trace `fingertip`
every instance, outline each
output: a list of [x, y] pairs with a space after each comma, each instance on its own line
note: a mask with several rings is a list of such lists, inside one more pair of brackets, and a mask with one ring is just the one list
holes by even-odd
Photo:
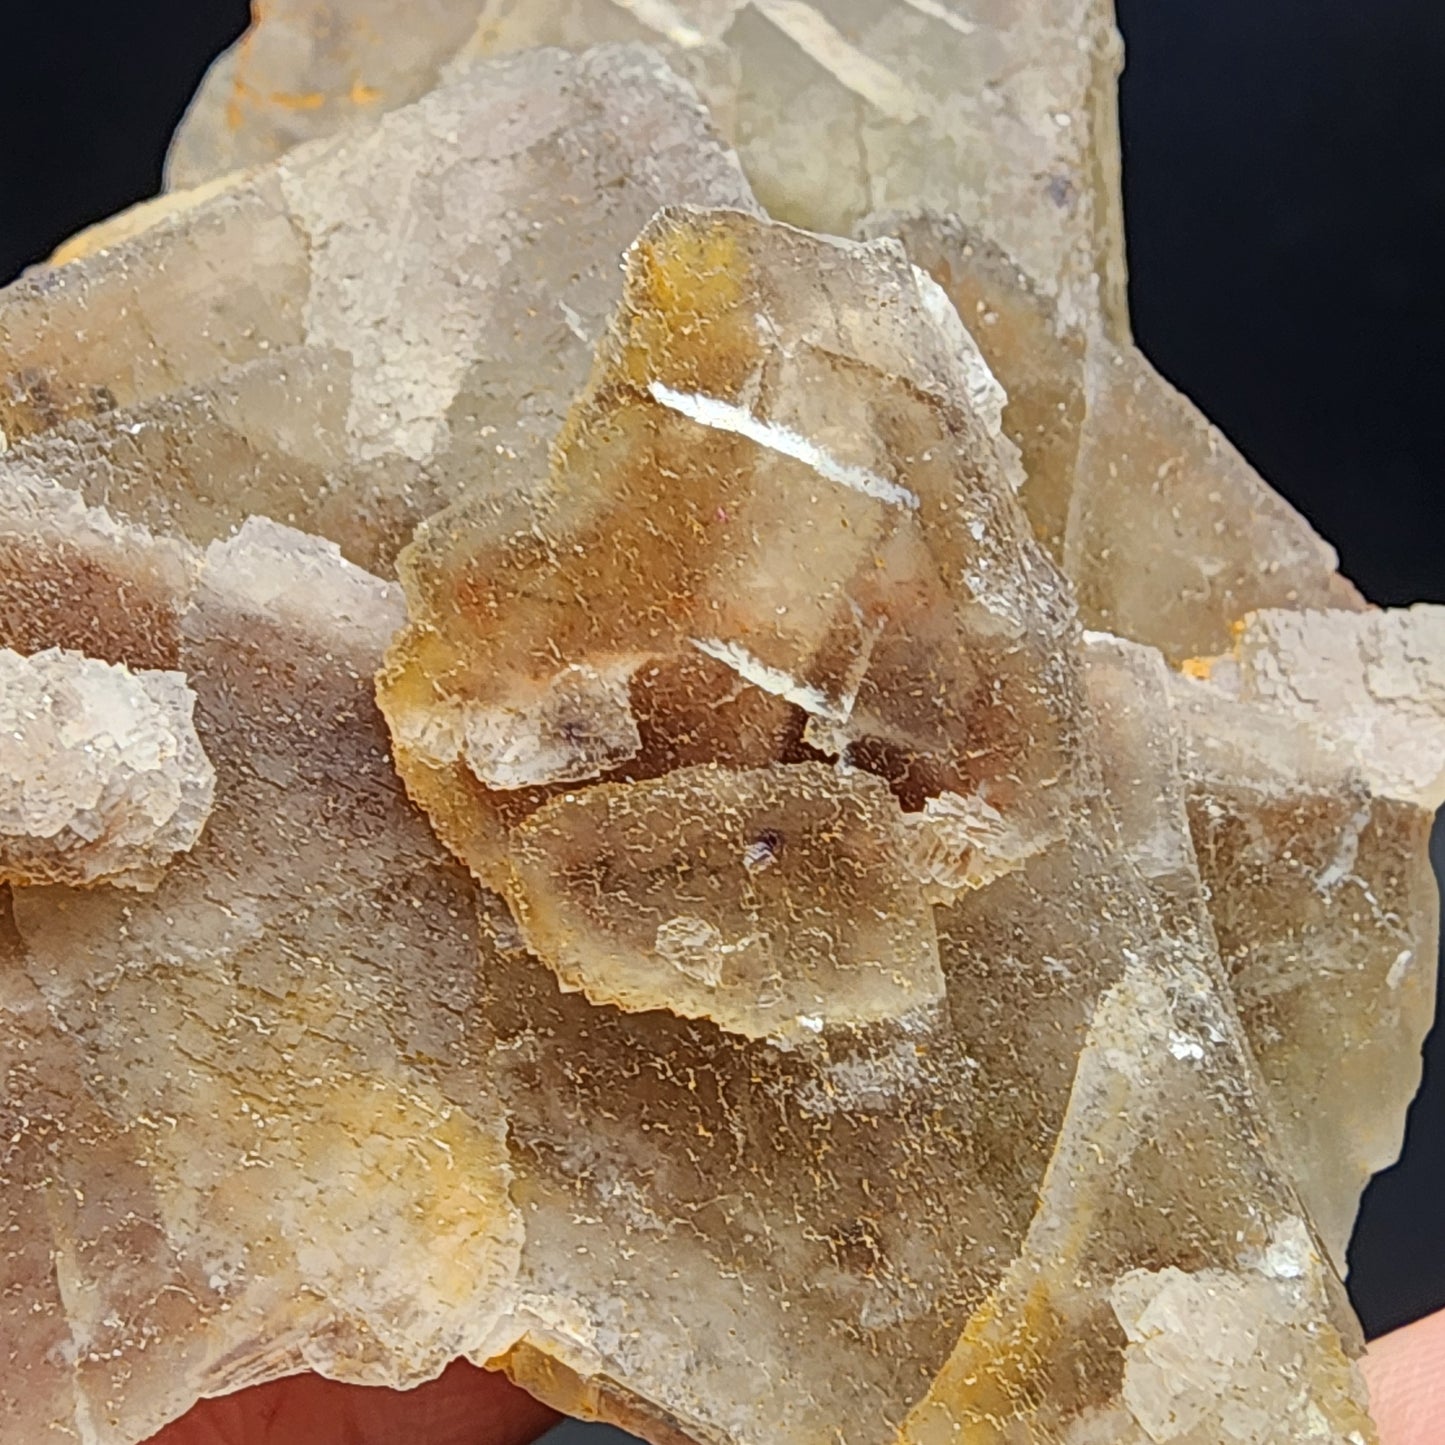
[[503, 1377], [458, 1359], [437, 1378], [412, 1390], [402, 1391], [340, 1383], [309, 1374], [290, 1377], [203, 1402], [153, 1437], [148, 1445], [330, 1445], [527, 1445], [555, 1423], [559, 1416]]
[[1445, 1311], [1427, 1317], [1372, 1342], [1362, 1363], [1381, 1445], [1445, 1445]]

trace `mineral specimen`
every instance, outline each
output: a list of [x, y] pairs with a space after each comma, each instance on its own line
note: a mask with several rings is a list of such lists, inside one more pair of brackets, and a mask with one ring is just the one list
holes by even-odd
[[[1438, 926], [1435, 887], [1427, 853], [1432, 810], [1445, 796], [1438, 790], [1424, 808], [1370, 784], [1352, 758], [1342, 758], [1289, 714], [1176, 677], [1169, 685], [1182, 734], [1181, 759], [1193, 855], [1233, 995], [1273, 1101], [1276, 1125], [1314, 1222], [1340, 1271], [1359, 1195], [1371, 1173], [1393, 1161], [1399, 1142], [1399, 1121], [1419, 1079], [1414, 1041], [1432, 1006]], [[1348, 636], [1352, 618], [1338, 615], [1330, 621], [1335, 637]]]
[[255, 23], [239, 43], [215, 62], [173, 142], [167, 168], [170, 184], [186, 188], [231, 169], [272, 161], [293, 145], [330, 134], [353, 121], [418, 100], [435, 86], [442, 66], [471, 35], [475, 22], [469, 5], [451, 0], [409, 0], [403, 11], [391, 0], [348, 0], [340, 6], [328, 0], [271, 0], [255, 7]]
[[94, 230], [0, 299], [0, 1439], [132, 1445], [201, 1398], [311, 1367], [337, 1379], [413, 1385], [466, 1356], [571, 1412], [619, 1421], [661, 1445], [1291, 1445], [1372, 1440], [1340, 1270], [1360, 1188], [1395, 1152], [1432, 1004], [1437, 911], [1424, 843], [1445, 782], [1445, 610], [1373, 611], [1335, 574], [1333, 553], [1128, 345], [1120, 303], [1110, 20], [1100, 0], [425, 4], [276, 0], [203, 88], [172, 154], [171, 180], [205, 183]]
[[[477, 1352], [516, 1268], [521, 1226], [508, 1196], [502, 1120], [464, 1040], [478, 949], [471, 896], [403, 799], [369, 695], [382, 644], [401, 616], [393, 589], [343, 562], [330, 545], [258, 519], [207, 550], [181, 616], [179, 662], [195, 688], [198, 728], [216, 770], [215, 809], [197, 846], [173, 863], [151, 895], [30, 887], [15, 891], [13, 917], [24, 962], [6, 971], [25, 1009], [6, 1022], [8, 1140], [64, 1156], [32, 1180], [52, 1204], [14, 1219], [24, 1251], [7, 1252], [4, 1340], [27, 1339], [32, 1314], [60, 1313], [68, 1358], [36, 1364], [6, 1397], [5, 1438], [141, 1440], [197, 1397], [314, 1363], [401, 1381], [424, 1379], [457, 1354]], [[53, 1207], [74, 1195], [83, 1211], [72, 1221]], [[22, 1162], [5, 1176], [32, 1183]]]
[[592, 348], [618, 295], [617, 257], [663, 202], [751, 206], [746, 185], [691, 93], [657, 58], [635, 48], [604, 47], [579, 58], [539, 51], [472, 72], [368, 130], [308, 146], [74, 263], [22, 279], [0, 303], [0, 429], [9, 439], [0, 474], [57, 479], [115, 515], [205, 545], [260, 513], [338, 541], [350, 559], [384, 576], [415, 525], [485, 475], [492, 490], [524, 490], [545, 472], [547, 449], [590, 364]]
[[[403, 563], [416, 620], [394, 652], [381, 688], [403, 775], [483, 881], [507, 891], [507, 829], [555, 790], [620, 768], [637, 779], [676, 765], [679, 738], [699, 763], [788, 762], [839, 754], [888, 778], [902, 806], [921, 813], [915, 831], [939, 834], [935, 870], [946, 891], [983, 883], [1059, 836], [1078, 762], [1078, 685], [1067, 647], [1073, 612], [1012, 502], [998, 436], [969, 408], [967, 374], [931, 288], [891, 242], [857, 249], [729, 212], [661, 217], [632, 248], [621, 316], [556, 449], [551, 482], [519, 517], [516, 501], [479, 494], [429, 522]], [[766, 723], [717, 727], [717, 702]]]
[[[1003, 425], [1022, 453], [1026, 479], [1019, 496], [1036, 532], [1074, 585], [1080, 612], [1086, 624], [1153, 644], [1174, 661], [1227, 649], [1237, 620], [1259, 608], [1352, 608], [1364, 605], [1350, 584], [1336, 573], [1337, 556], [1182, 395], [1157, 374], [1136, 347], [1110, 339], [1097, 318], [1067, 321], [1058, 306], [998, 244], [950, 217], [915, 213], [868, 217], [857, 227], [861, 235], [899, 235], [913, 260], [940, 284], [976, 336], [980, 351], [1010, 398]], [[1119, 566], [1119, 517], [1129, 517], [1129, 564]]]

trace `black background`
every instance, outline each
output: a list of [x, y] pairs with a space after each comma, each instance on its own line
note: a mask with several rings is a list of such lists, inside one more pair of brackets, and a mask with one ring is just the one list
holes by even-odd
[[[1159, 367], [1198, 401], [1339, 550], [1345, 571], [1378, 603], [1445, 599], [1445, 533], [1441, 489], [1445, 446], [1445, 58], [1445, 4], [1430, 0], [1118, 0], [1130, 58], [1122, 97], [1132, 300], [1137, 337]], [[139, 0], [110, 4], [0, 0], [0, 281], [42, 257], [70, 232], [158, 189], [165, 142], [210, 58], [244, 29], [246, 0]], [[1351, 1290], [1371, 1334], [1445, 1305], [1445, 1037], [1427, 1049], [1426, 1087], [1413, 1112], [1404, 1160], [1371, 1187], [1353, 1248]]]

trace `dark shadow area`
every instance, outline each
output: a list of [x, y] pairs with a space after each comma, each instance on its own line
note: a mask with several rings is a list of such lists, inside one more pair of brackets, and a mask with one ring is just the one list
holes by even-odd
[[1340, 551], [1344, 570], [1380, 604], [1445, 598], [1444, 408], [1438, 402], [1445, 371], [1445, 87], [1445, 8], [1433, 0], [1118, 0], [1130, 56], [1122, 97], [1132, 301], [1137, 338], [1159, 367], [1201, 406]]
[[556, 1426], [543, 1437], [539, 1445], [628, 1445], [637, 1438], [613, 1427], [572, 1420], [567, 1420]]
[[[1368, 1333], [1373, 1336], [1410, 1322], [1445, 1305], [1445, 1215], [1439, 1202], [1445, 1198], [1445, 1026], [1441, 999], [1437, 1001], [1436, 1025], [1425, 1046], [1423, 1085], [1410, 1111], [1404, 1149], [1399, 1164], [1375, 1177], [1364, 1199], [1351, 1245], [1349, 1291]], [[1445, 883], [1445, 814], [1437, 816], [1431, 849], [1437, 880]]]

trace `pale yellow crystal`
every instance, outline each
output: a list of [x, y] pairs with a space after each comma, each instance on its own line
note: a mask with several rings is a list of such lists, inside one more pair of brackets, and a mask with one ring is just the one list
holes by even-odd
[[[1141, 1442], [1158, 1419], [1157, 1361], [1172, 1348], [1155, 1322], [1181, 1290], [1213, 1290], [1244, 1310], [1259, 1352], [1237, 1360], [1226, 1337], [1194, 1410], [1201, 1438], [1265, 1439], [1259, 1421], [1314, 1422], [1339, 1445], [1368, 1427], [1350, 1360], [1360, 1344], [1341, 1290], [1271, 1139], [1277, 1099], [1294, 1100], [1298, 1075], [1260, 1075], [1229, 993], [1190, 836], [1184, 738], [1158, 652], [1102, 637], [1083, 650], [1065, 611], [1047, 623], [1059, 579], [1020, 524], [1001, 453], [961, 363], [935, 360], [929, 295], [891, 248], [827, 246], [737, 215], [665, 216], [633, 248], [621, 317], [559, 447], [534, 521], [467, 503], [429, 525], [404, 566], [415, 622], [393, 652], [380, 687], [404, 776], [458, 852], [509, 900], [485, 974], [511, 1122], [521, 1192], [534, 1205], [522, 1272], [539, 1294], [573, 1291], [576, 1268], [618, 1233], [665, 1236], [681, 1187], [700, 1200], [739, 1186], [733, 1168], [693, 1141], [685, 1176], [638, 1147], [656, 1123], [710, 1140], [710, 1090], [747, 1116], [761, 1091], [823, 1127], [801, 1156], [852, 1159], [858, 1117], [887, 1109], [891, 1150], [845, 1180], [744, 1186], [745, 1205], [710, 1214], [703, 1256], [672, 1242], [667, 1258], [742, 1344], [690, 1323], [680, 1374], [631, 1347], [601, 1359], [588, 1342], [617, 1309], [639, 1323], [678, 1306], [610, 1262], [572, 1296], [588, 1327], [517, 1353], [514, 1369], [534, 1389], [665, 1438], [664, 1420], [690, 1438], [811, 1440], [846, 1419], [846, 1438], [993, 1439], [1001, 1429], [1044, 1442], [1107, 1426]], [[933, 911], [945, 1009], [886, 1013], [866, 1034], [847, 1029], [850, 989], [810, 1005], [781, 1056], [756, 1018], [780, 982], [744, 971], [770, 924], [764, 885], [783, 881], [790, 828], [750, 808], [759, 777], [828, 798], [827, 772], [783, 732], [771, 771], [725, 771], [727, 738], [674, 774], [647, 747], [614, 759], [593, 748], [615, 701], [579, 699], [574, 754], [553, 786], [506, 789], [480, 777], [464, 746], [469, 708], [533, 716], [516, 698], [545, 694], [568, 669], [687, 651], [700, 631], [686, 611], [785, 519], [811, 543], [727, 588], [729, 627], [711, 627], [706, 654], [808, 718], [801, 746], [839, 748], [840, 765], [887, 779], [904, 811], [893, 876], [925, 879], [912, 829], [939, 828], [954, 789], [925, 749], [900, 769], [890, 748], [910, 736], [892, 709], [938, 685], [941, 658], [964, 656], [995, 688], [1014, 675], [1013, 727], [1059, 718], [1073, 756], [1066, 774], [1011, 772], [1021, 793], [1049, 798], [1054, 834], [967, 874]], [[839, 672], [819, 672], [802, 646], [818, 600], [857, 572], [860, 541], [875, 559], [870, 592], [853, 592]], [[828, 879], [833, 954], [894, 904], [835, 855]], [[711, 1080], [706, 1095], [633, 1093], [617, 1061], [642, 1053], [666, 1080]], [[760, 468], [787, 507], [735, 535], [725, 522], [756, 504], [743, 487]], [[762, 1343], [797, 1390], [744, 1390]], [[609, 1123], [584, 1162], [566, 1157], [571, 1130], [605, 1114]], [[792, 1318], [806, 1294], [810, 1319], [830, 1322], [826, 1364]], [[1287, 1383], [1245, 1419], [1229, 1403], [1277, 1373]], [[704, 701], [683, 692], [649, 726], [683, 727]], [[757, 1139], [747, 1173], [792, 1180]], [[1329, 1204], [1343, 1197], [1329, 1162], [1307, 1186]], [[895, 401], [888, 376], [909, 377], [930, 408]], [[861, 1251], [837, 1222], [857, 1208], [868, 1221]], [[974, 650], [985, 615], [1008, 660]], [[972, 559], [964, 541], [1005, 538], [1010, 551]], [[1424, 1023], [1414, 1004], [1400, 1012], [1400, 1033], [1414, 1044]], [[865, 601], [875, 594], [886, 623], [868, 646]], [[564, 991], [537, 979], [529, 945], [559, 973]], [[712, 1262], [721, 1253], [749, 1286], [741, 1298]], [[910, 673], [911, 648], [926, 638], [932, 671]], [[792, 924], [806, 923], [818, 892], [791, 900]], [[849, 432], [831, 408], [871, 418], [868, 433]], [[1279, 1053], [1302, 1052], [1313, 1024], [1304, 1019]], [[1027, 635], [1006, 625], [1038, 597]], [[835, 532], [839, 490], [860, 496]], [[951, 489], [923, 464], [951, 459]], [[971, 526], [981, 485], [993, 509]], [[1379, 988], [1367, 964], [1349, 986]], [[766, 1236], [770, 1265], [746, 1265]], [[902, 1385], [927, 1363], [936, 1382]], [[1284, 1250], [1296, 1273], [1271, 1275]], [[900, 960], [911, 933], [892, 926]], [[812, 1221], [790, 1240], [784, 1219]]]
[[[630, 250], [623, 308], [555, 453], [551, 478], [527, 511], [518, 500], [479, 494], [429, 522], [402, 563], [415, 621], [393, 652], [380, 690], [407, 783], [480, 878], [501, 889], [507, 875], [498, 858], [506, 828], [557, 788], [623, 768], [623, 776], [655, 776], [664, 761], [628, 714], [658, 666], [673, 672], [700, 656], [717, 665], [695, 679], [776, 718], [759, 741], [781, 762], [817, 757], [803, 720], [826, 723], [829, 747], [887, 777], [910, 812], [948, 794], [992, 825], [954, 832], [955, 886], [989, 879], [1057, 836], [1075, 765], [1070, 607], [1014, 508], [1000, 441], [968, 402], [967, 375], [927, 291], [895, 246], [830, 243], [732, 211], [660, 217]], [[649, 736], [678, 737], [718, 693], [675, 696]], [[702, 761], [734, 762], [745, 735]], [[860, 411], [873, 417], [870, 432], [853, 429]], [[605, 606], [573, 606], [578, 596], [608, 599]], [[936, 837], [958, 818], [942, 811]]]
[[843, 236], [869, 212], [897, 206], [927, 206], [984, 224], [1034, 272], [1070, 315], [1105, 313], [1119, 331], [1127, 330], [1122, 225], [1119, 214], [1116, 82], [1122, 56], [1108, 0], [1012, 0], [1002, 5], [976, 0], [811, 0], [679, 0], [658, 7], [611, 0], [581, 6], [562, 0], [485, 0], [469, 54], [488, 55], [538, 44], [587, 45], [608, 38], [641, 38], [658, 45], [695, 84], [735, 145], [759, 199], [776, 218]]
[[[1226, 438], [1136, 350], [1102, 341], [1093, 346], [1085, 371], [1085, 413], [1065, 544], [1064, 565], [1077, 589], [1081, 611], [1100, 626], [1159, 646], [1175, 661], [1223, 646], [1231, 628], [1247, 611], [1260, 607], [1363, 607], [1362, 598], [1336, 573], [1337, 555], [1287, 502], [1269, 488]], [[1132, 563], [1120, 566], [1120, 522], [1127, 517]]]
[[1407, 610], [1356, 615], [1310, 611], [1298, 614], [1263, 611], [1246, 619], [1237, 641], [1238, 690], [1243, 698], [1260, 701], [1307, 726], [1341, 761], [1357, 769], [1374, 793], [1431, 810], [1445, 803], [1445, 607], [1418, 605]]
[[1109, 338], [1095, 317], [1066, 318], [1057, 303], [988, 235], [946, 216], [881, 214], [861, 222], [860, 235], [901, 237], [912, 259], [943, 286], [1009, 397], [1003, 426], [1022, 454], [1026, 479], [1019, 494], [1036, 532], [1073, 583], [1085, 624], [1157, 646], [1176, 662], [1229, 648], [1234, 625], [1258, 608], [1359, 608], [1363, 600], [1336, 572], [1336, 554], [1284, 500], [1273, 492], [1220, 432], [1158, 373], [1136, 347]]
[[[750, 1037], [795, 1037], [843, 1024], [867, 1024], [937, 1005], [944, 995], [932, 911], [922, 885], [906, 868], [902, 815], [885, 782], [867, 773], [842, 773], [818, 763], [745, 771], [710, 766], [676, 771], [652, 782], [612, 785], [555, 797], [517, 829], [509, 853], [511, 880], [506, 893], [526, 945], [592, 1002], [635, 1010], [665, 1008]], [[859, 897], [870, 901], [866, 913], [854, 907]]]
[[[1055, 908], [1076, 916], [1088, 898], [1091, 850], [1114, 843], [1106, 890], [1117, 931], [1123, 906], [1141, 910], [1155, 922], [1120, 940], [1127, 963], [1094, 1005], [1078, 1055], [1065, 1065], [1070, 1099], [1020, 1252], [964, 1329], [953, 1355], [910, 1416], [901, 1437], [915, 1445], [1022, 1441], [1271, 1442], [1314, 1436], [1341, 1445], [1369, 1436], [1360, 1383], [1351, 1363], [1359, 1338], [1337, 1278], [1313, 1238], [1287, 1175], [1270, 1164], [1260, 1136], [1272, 1109], [1222, 980], [1192, 854], [1179, 766], [1182, 740], [1171, 722], [1167, 675], [1157, 653], [1112, 638], [1093, 637], [1085, 652], [1104, 775], [1119, 831], [1075, 841], [1073, 871], [1057, 878], [1027, 916], [1037, 939]], [[1070, 971], [1074, 960], [1050, 947], [1054, 967]], [[1097, 923], [1090, 931], [1090, 950], [1110, 940]]]
[[883, 0], [490, 0], [398, 7], [381, 0], [282, 0], [259, 11], [251, 32], [214, 66], [178, 135], [169, 164], [170, 183], [187, 186], [233, 167], [273, 158], [298, 141], [325, 135], [419, 96], [443, 73], [454, 74], [475, 59], [551, 44], [577, 49], [611, 40], [655, 45], [698, 90], [739, 154], [761, 201], [777, 218], [845, 236], [860, 218], [883, 207], [927, 205], [984, 224], [1037, 275], [1070, 315], [1103, 312], [1116, 332], [1127, 332], [1115, 88], [1121, 57], [1109, 0]]

